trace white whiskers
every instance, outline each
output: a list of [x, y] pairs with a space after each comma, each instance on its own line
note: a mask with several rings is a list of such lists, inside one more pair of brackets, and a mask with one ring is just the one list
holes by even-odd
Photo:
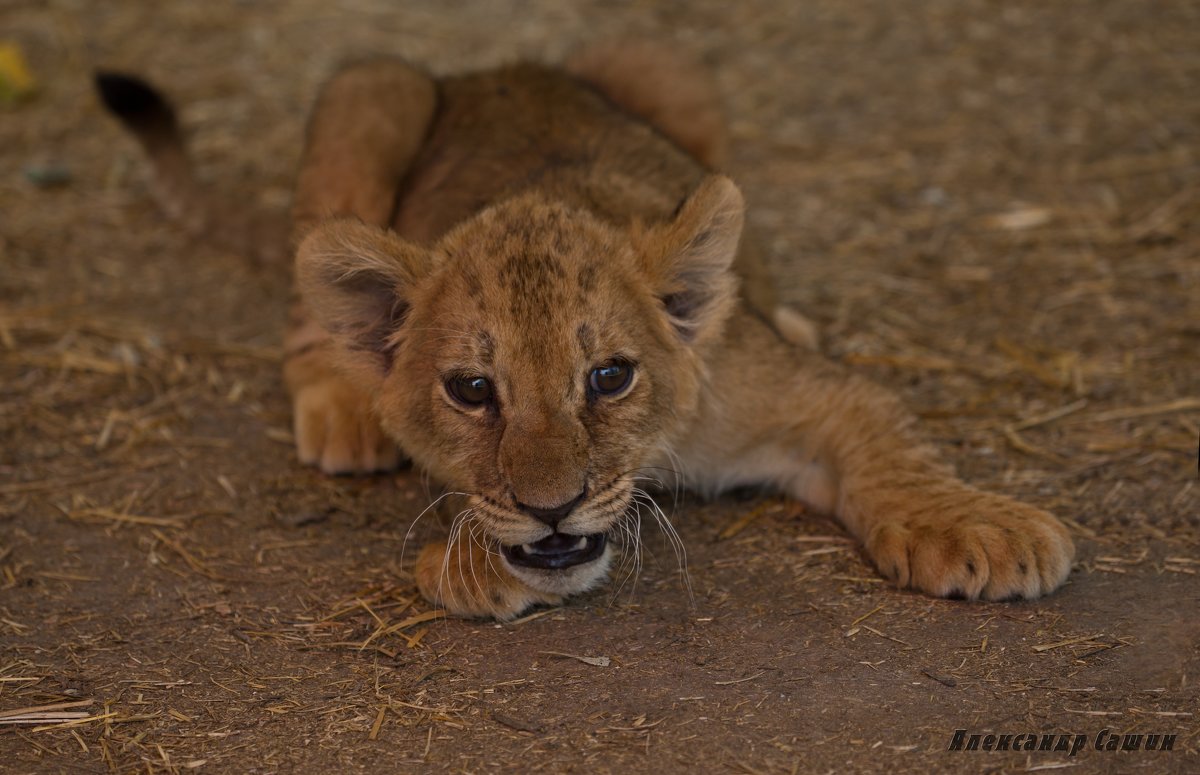
[[671, 544], [676, 556], [679, 573], [689, 597], [689, 601], [694, 605], [695, 601], [693, 589], [687, 567], [687, 552], [683, 542], [677, 531], [661, 508], [645, 490], [634, 486], [631, 490], [633, 497], [632, 503], [640, 518], [640, 506], [646, 506], [665, 536]]
[[610, 598], [611, 605], [632, 577], [633, 583], [630, 590], [631, 597], [635, 592], [637, 583], [642, 567], [641, 521], [640, 511], [635, 508], [629, 508], [630, 504], [625, 507], [625, 511], [614, 523], [615, 527], [625, 539], [623, 556], [615, 574], [621, 577]]
[[[437, 598], [443, 607], [448, 607], [445, 595], [447, 583], [450, 579], [450, 567], [451, 555], [455, 556], [459, 578], [465, 588], [466, 584], [462, 552], [455, 550], [462, 537], [462, 531], [465, 527], [469, 529], [468, 536], [472, 535], [473, 525], [476, 519], [477, 513], [475, 507], [469, 507], [456, 515], [452, 523], [449, 536], [447, 540], [438, 582]], [[472, 564], [471, 569], [474, 574], [474, 568]]]
[[[682, 539], [666, 514], [645, 489], [635, 486], [630, 489], [631, 498], [624, 508], [623, 512], [610, 529], [610, 533], [623, 539], [623, 555], [614, 574], [615, 587], [610, 600], [614, 601], [631, 581], [630, 594], [634, 592], [643, 567], [643, 554], [644, 548], [641, 534], [642, 518], [642, 507], [646, 508], [671, 545], [676, 557], [678, 571], [691, 603], [695, 604], [694, 593], [687, 566], [687, 551]], [[644, 476], [629, 476], [628, 481], [633, 482], [642, 481], [666, 489], [662, 481], [654, 477]]]
[[433, 509], [445, 498], [453, 495], [457, 496], [470, 497], [469, 493], [453, 491], [446, 491], [435, 499], [411, 522], [402, 542], [400, 562], [403, 566], [407, 543], [412, 532], [418, 523], [429, 511]]

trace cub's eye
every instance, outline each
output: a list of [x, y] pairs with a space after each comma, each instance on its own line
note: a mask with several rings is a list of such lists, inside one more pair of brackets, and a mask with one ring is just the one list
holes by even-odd
[[446, 391], [453, 399], [466, 406], [473, 407], [482, 405], [490, 402], [493, 396], [493, 389], [489, 380], [481, 376], [460, 375], [447, 378], [444, 384]]
[[604, 364], [592, 370], [589, 376], [589, 385], [596, 394], [610, 396], [621, 392], [627, 388], [632, 378], [634, 370], [633, 365], [625, 361], [615, 360]]

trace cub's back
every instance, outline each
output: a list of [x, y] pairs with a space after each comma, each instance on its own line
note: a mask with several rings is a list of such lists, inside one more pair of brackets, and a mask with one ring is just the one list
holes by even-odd
[[439, 83], [439, 104], [430, 135], [402, 190], [394, 226], [404, 237], [428, 244], [466, 218], [497, 201], [531, 189], [620, 223], [666, 219], [704, 175], [705, 168], [649, 125], [625, 113], [589, 86], [562, 72], [530, 63], [493, 71], [443, 79]]

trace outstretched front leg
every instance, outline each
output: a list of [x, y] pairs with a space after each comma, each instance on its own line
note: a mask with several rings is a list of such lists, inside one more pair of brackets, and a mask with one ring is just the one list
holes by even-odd
[[[981, 491], [957, 479], [913, 429], [914, 420], [892, 394], [814, 355], [789, 348], [756, 322], [741, 315], [732, 328], [728, 360], [713, 373], [718, 402], [710, 428], [697, 441], [710, 455], [695, 462], [702, 475], [726, 485], [770, 483], [796, 498], [835, 514], [859, 540], [880, 572], [899, 585], [937, 596], [993, 600], [1038, 597], [1054, 590], [1066, 580], [1075, 551], [1066, 527], [1050, 513], [1002, 495]], [[722, 468], [714, 464], [716, 449], [735, 449], [740, 462]], [[722, 384], [722, 373], [735, 375], [728, 384]]]
[[[367, 224], [386, 228], [393, 219], [399, 187], [426, 136], [436, 105], [436, 88], [429, 78], [399, 60], [377, 60], [342, 69], [322, 90], [311, 118], [293, 206], [293, 243], [297, 245], [315, 224], [330, 216], [351, 216]], [[394, 442], [382, 433], [368, 394], [339, 368], [330, 336], [310, 315], [303, 298], [293, 304], [284, 342], [285, 355], [284, 378], [293, 400], [295, 438], [300, 459], [329, 473], [367, 472], [394, 468], [401, 458]]]

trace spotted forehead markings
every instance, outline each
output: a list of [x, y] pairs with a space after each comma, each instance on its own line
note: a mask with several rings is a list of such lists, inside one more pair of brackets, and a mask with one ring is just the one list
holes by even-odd
[[477, 272], [467, 272], [465, 275], [465, 281], [469, 297], [474, 301], [478, 302], [483, 298], [484, 290], [482, 281]]
[[514, 316], [523, 316], [542, 311], [548, 311], [562, 306], [566, 303], [565, 282], [567, 273], [559, 260], [551, 254], [539, 251], [522, 253], [510, 257], [501, 264], [498, 274], [499, 285], [508, 291], [510, 311]]
[[593, 357], [596, 349], [596, 339], [595, 334], [591, 326], [586, 322], [580, 324], [577, 330], [577, 336], [581, 349], [587, 358]]
[[577, 296], [581, 304], [585, 302], [594, 289], [596, 284], [596, 280], [599, 269], [597, 262], [589, 260], [585, 262], [576, 274], [577, 286]]
[[475, 336], [478, 356], [484, 363], [491, 364], [494, 358], [495, 344], [493, 337], [488, 332], [478, 331]]

